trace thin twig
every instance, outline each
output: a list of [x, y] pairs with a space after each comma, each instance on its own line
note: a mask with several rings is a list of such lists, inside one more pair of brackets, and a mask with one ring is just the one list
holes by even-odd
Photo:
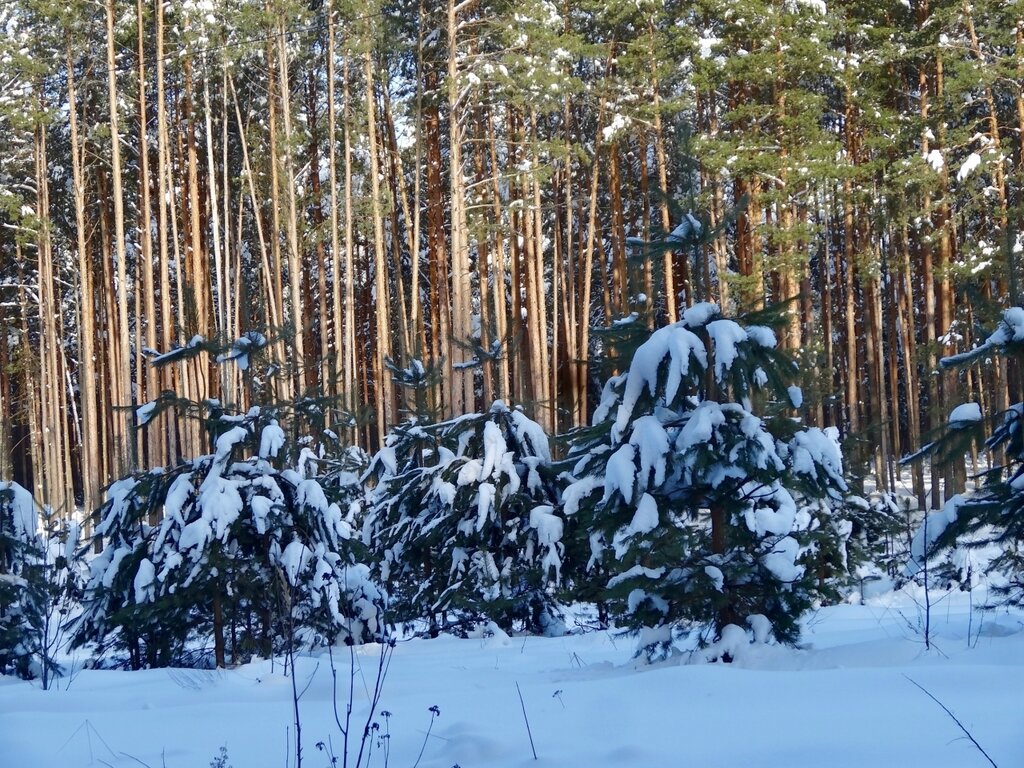
[[327, 645], [332, 676], [333, 706], [334, 716], [336, 724], [339, 730], [343, 735], [347, 735], [347, 729], [342, 726], [338, 709], [337, 688], [337, 670], [333, 658], [332, 644]]
[[516, 681], [516, 687], [519, 696], [529, 738], [534, 759], [538, 759], [527, 714], [524, 701], [518, 681]]
[[[318, 660], [314, 669], [307, 681], [301, 692], [297, 695], [300, 700], [305, 694], [308, 690], [312, 682], [315, 677], [319, 667], [320, 662]], [[294, 675], [294, 668], [293, 673]]]
[[905, 674], [904, 676], [907, 680], [924, 693], [944, 710], [947, 714], [994, 768], [999, 768], [995, 762], [978, 742], [971, 733], [948, 707], [924, 687]]
[[394, 640], [390, 638], [382, 638], [381, 652], [378, 660], [376, 678], [374, 689], [370, 702], [370, 706], [364, 726], [359, 750], [354, 768], [362, 768], [362, 763], [365, 746], [372, 736], [371, 731], [371, 725], [380, 701], [384, 682], [386, 678], [394, 648]]
[[428, 742], [434, 721], [439, 715], [439, 708], [435, 705], [429, 708], [432, 716], [426, 732], [422, 746], [418, 756], [412, 768], [417, 768], [421, 760]]
[[138, 763], [146, 768], [151, 768], [151, 766], [140, 759], [130, 754], [125, 752], [120, 752], [121, 755]]

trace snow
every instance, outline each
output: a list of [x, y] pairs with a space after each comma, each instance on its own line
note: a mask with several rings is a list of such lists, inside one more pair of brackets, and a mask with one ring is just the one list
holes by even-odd
[[296, 539], [289, 543], [282, 554], [280, 563], [290, 585], [295, 586], [299, 583], [298, 574], [305, 568], [311, 554], [310, 550], [300, 541]]
[[689, 417], [677, 436], [675, 446], [678, 452], [687, 452], [697, 445], [709, 442], [716, 427], [722, 426], [726, 421], [720, 404], [713, 401], [703, 401], [689, 413]]
[[705, 573], [712, 581], [716, 590], [720, 592], [723, 591], [724, 583], [724, 575], [720, 568], [713, 565], [709, 565], [704, 568]]
[[747, 337], [754, 343], [762, 347], [772, 349], [777, 346], [777, 339], [774, 330], [766, 326], [751, 325], [746, 327]]
[[257, 332], [250, 331], [233, 342], [230, 351], [217, 356], [216, 360], [219, 364], [227, 361], [234, 362], [241, 371], [247, 371], [250, 365], [250, 356], [267, 345], [268, 341], [265, 336]]
[[156, 578], [155, 568], [152, 562], [148, 558], [144, 558], [139, 564], [134, 583], [134, 594], [135, 602], [139, 604], [151, 601], [154, 597], [154, 582]]
[[539, 505], [530, 511], [530, 527], [537, 530], [539, 543], [546, 545], [552, 545], [561, 541], [563, 530], [562, 520], [554, 514], [553, 509], [550, 505]]
[[708, 59], [712, 58], [715, 46], [721, 43], [721, 39], [712, 35], [710, 30], [705, 30], [699, 42], [699, 56], [704, 59]]
[[[708, 363], [707, 351], [701, 339], [685, 326], [690, 322], [687, 315], [701, 307], [717, 310], [714, 305], [705, 304], [696, 306], [686, 311], [683, 322], [659, 328], [636, 350], [628, 371], [622, 396], [611, 431], [612, 443], [620, 442], [638, 401], [646, 388], [653, 398], [657, 389], [659, 368], [666, 356], [669, 360], [664, 396], [667, 403], [672, 403], [678, 392], [681, 379], [689, 373], [691, 356], [705, 369]], [[594, 417], [597, 424], [599, 410]]]
[[687, 213], [678, 226], [670, 233], [666, 239], [683, 242], [692, 237], [699, 237], [702, 231], [702, 226], [699, 220], [694, 217], [691, 213]]
[[37, 532], [38, 514], [39, 510], [30, 492], [17, 483], [0, 481], [0, 493], [9, 493], [13, 501], [12, 507], [13, 515], [13, 534], [23, 541], [28, 541], [35, 537]]
[[603, 141], [608, 142], [612, 141], [632, 124], [631, 118], [621, 114], [615, 114], [609, 124], [602, 129], [602, 135]]
[[639, 576], [643, 576], [654, 581], [659, 580], [665, 573], [665, 567], [653, 568], [648, 568], [641, 565], [637, 565], [609, 579], [606, 588], [611, 589], [624, 582]]
[[793, 538], [788, 536], [777, 542], [771, 551], [762, 558], [763, 565], [781, 582], [793, 582], [800, 578], [805, 569], [795, 563], [800, 551], [799, 543]]
[[461, 487], [472, 485], [480, 481], [482, 474], [482, 465], [480, 461], [476, 459], [472, 459], [465, 462], [460, 469], [456, 479], [456, 484]]
[[763, 644], [769, 641], [771, 634], [771, 623], [769, 619], [762, 614], [753, 614], [747, 617], [747, 623], [750, 627], [753, 635], [753, 642], [756, 644]]
[[1010, 343], [1024, 341], [1024, 308], [1014, 306], [1005, 310], [1000, 324], [989, 336], [984, 343], [969, 351], [945, 357], [941, 361], [942, 367], [954, 367], [975, 359], [988, 350], [997, 349]]
[[605, 487], [603, 478], [595, 476], [585, 476], [566, 487], [562, 494], [562, 506], [564, 514], [568, 517], [575, 515], [579, 509], [580, 502], [596, 490]]
[[936, 173], [940, 173], [943, 169], [945, 165], [945, 161], [941, 151], [937, 149], [933, 149], [925, 155], [925, 160], [932, 168]]
[[[745, 514], [745, 522], [749, 530], [761, 538], [767, 534], [784, 535], [793, 531], [797, 515], [796, 504], [789, 492], [777, 483], [764, 488], [752, 483], [745, 484], [740, 493], [757, 499], [758, 505], [747, 510]], [[775, 506], [770, 506], [768, 502], [773, 502]]]
[[480, 478], [497, 477], [501, 459], [507, 449], [506, 443], [500, 427], [494, 421], [488, 421], [484, 423], [483, 436], [483, 445], [484, 453], [479, 474]]
[[[238, 518], [244, 507], [237, 481], [211, 476], [201, 485], [197, 504], [202, 510], [202, 520], [212, 525], [211, 534], [215, 539], [225, 540], [229, 528]], [[180, 547], [186, 548], [183, 542]], [[182, 543], [185, 537], [183, 531]]]
[[164, 503], [164, 518], [181, 520], [182, 511], [194, 489], [192, 483], [192, 478], [190, 474], [184, 473], [175, 478], [167, 492]]
[[841, 489], [847, 488], [843, 474], [842, 453], [839, 441], [839, 433], [835, 427], [829, 427], [824, 430], [812, 427], [796, 432], [789, 444], [792, 465], [794, 472], [819, 480], [817, 467], [823, 468], [827, 476]]
[[799, 409], [803, 403], [803, 396], [801, 388], [795, 385], [791, 385], [787, 389], [789, 400], [793, 407]]
[[962, 426], [968, 423], [978, 422], [982, 420], [982, 411], [979, 403], [968, 402], [960, 405], [954, 408], [949, 416], [949, 424], [952, 426]]
[[157, 401], [150, 401], [137, 407], [135, 413], [137, 426], [141, 427], [147, 424], [155, 414], [158, 405]]
[[259, 451], [259, 458], [277, 458], [280, 451], [286, 441], [286, 435], [276, 420], [272, 420], [262, 429]]
[[802, 7], [807, 8], [821, 15], [826, 15], [828, 11], [826, 3], [824, 0], [791, 0], [790, 6], [794, 11], [798, 11]]
[[478, 503], [477, 516], [475, 524], [475, 531], [480, 532], [486, 523], [494, 506], [496, 491], [494, 484], [484, 482], [480, 484], [477, 489], [478, 497]]
[[636, 511], [629, 527], [631, 531], [640, 534], [645, 534], [654, 530], [659, 525], [659, 517], [657, 504], [653, 497], [645, 493], [641, 498], [637, 505]]
[[714, 344], [715, 350], [714, 358], [716, 379], [722, 381], [739, 355], [737, 345], [747, 340], [747, 334], [743, 327], [734, 321], [726, 319], [719, 319], [707, 323], [706, 328], [708, 333]]
[[636, 476], [639, 482], [639, 490], [644, 490], [650, 485], [657, 487], [664, 483], [666, 474], [666, 456], [669, 452], [670, 442], [668, 434], [656, 416], [643, 416], [634, 421], [629, 443], [636, 447], [640, 460], [640, 471]]
[[561, 579], [561, 569], [562, 565], [559, 548], [564, 530], [563, 520], [555, 514], [553, 508], [548, 505], [539, 505], [530, 510], [530, 527], [536, 531], [538, 543], [547, 549], [540, 563], [546, 578], [558, 585]]
[[215, 474], [219, 475], [226, 466], [227, 462], [230, 457], [235, 445], [245, 440], [249, 433], [244, 427], [239, 426], [235, 426], [218, 437], [215, 444], [215, 450], [213, 466], [211, 468], [211, 476]]
[[642, 535], [652, 532], [659, 524], [659, 513], [657, 503], [653, 497], [648, 494], [644, 493], [638, 502], [632, 519], [629, 525], [617, 531], [613, 539], [613, 546], [617, 559], [621, 559], [627, 553], [631, 537], [637, 535]]
[[[952, 720], [906, 678], [923, 686], [954, 712], [999, 766], [1015, 766], [1024, 752], [1024, 737], [1019, 727], [1019, 692], [1024, 685], [1024, 613], [971, 614], [966, 594], [939, 595], [943, 608], [932, 613], [935, 650], [926, 652], [919, 632], [921, 595], [913, 592], [883, 595], [864, 604], [820, 608], [804, 625], [804, 649], [767, 644], [756, 614], [726, 634], [735, 663], [666, 663], [643, 665], [631, 658], [633, 644], [609, 631], [555, 638], [513, 637], [500, 633], [463, 640], [446, 636], [397, 644], [380, 703], [389, 713], [390, 765], [412, 766], [423, 746], [420, 768], [449, 768], [453, 765], [513, 768], [534, 763], [521, 709], [525, 706], [540, 765], [618, 768], [625, 765], [666, 766], [684, 764], [770, 768], [854, 768], [895, 765], [959, 768], [987, 763]], [[287, 733], [293, 733], [290, 682], [277, 659], [219, 671], [165, 669], [136, 672], [80, 669], [49, 691], [11, 678], [0, 678], [0, 736], [4, 765], [61, 768], [68, 766], [206, 766], [224, 745], [234, 766], [285, 765]], [[314, 744], [331, 738], [336, 750], [341, 740], [334, 722], [330, 661], [324, 652], [297, 657], [298, 680], [306, 691], [300, 703], [305, 763], [329, 764]], [[353, 656], [357, 680], [367, 679], [371, 693], [380, 646], [356, 647]], [[354, 713], [360, 725], [367, 712], [367, 692], [361, 682], [355, 686]], [[348, 652], [343, 646], [332, 653], [342, 681], [347, 677]], [[431, 705], [441, 711], [424, 745]]]
[[981, 157], [978, 153], [972, 152], [962, 164], [957, 174], [957, 180], [962, 181], [968, 177], [977, 169], [981, 162]]
[[948, 526], [956, 521], [961, 507], [967, 502], [964, 496], [958, 494], [947, 500], [941, 510], [929, 514], [922, 525], [918, 528], [911, 542], [910, 553], [910, 559], [905, 567], [905, 576], [912, 577], [924, 568], [925, 560], [924, 554], [929, 551]]
[[518, 410], [512, 410], [511, 415], [511, 421], [517, 438], [521, 444], [527, 444], [535, 456], [539, 458], [545, 463], [550, 463], [551, 456], [548, 438], [542, 427], [536, 422], [528, 418], [525, 414]]
[[[131, 554], [131, 550], [126, 547], [118, 547], [111, 555], [108, 565], [103, 572], [103, 576], [102, 583], [105, 588], [110, 589], [117, 574], [118, 566], [124, 558]], [[101, 559], [99, 558], [93, 561], [93, 565], [99, 563]]]
[[634, 463], [635, 449], [633, 445], [627, 443], [621, 446], [609, 459], [606, 467], [604, 483], [604, 501], [610, 500], [616, 491], [621, 494], [625, 503], [628, 504], [632, 502], [634, 492], [636, 468]]
[[1004, 311], [1003, 319], [1012, 334], [1011, 338], [1015, 341], [1019, 341], [1024, 340], [1024, 308], [1016, 307], [1011, 307]]
[[305, 479], [296, 485], [296, 505], [307, 507], [324, 517], [328, 513], [329, 505], [326, 495], [320, 483], [313, 479]]
[[250, 501], [250, 505], [252, 512], [252, 516], [257, 533], [261, 536], [267, 532], [268, 528], [268, 518], [273, 507], [273, 502], [268, 498], [264, 496], [253, 496]]
[[683, 323], [689, 327], [694, 328], [705, 325], [713, 318], [720, 314], [720, 310], [717, 304], [706, 302], [699, 302], [683, 311]]

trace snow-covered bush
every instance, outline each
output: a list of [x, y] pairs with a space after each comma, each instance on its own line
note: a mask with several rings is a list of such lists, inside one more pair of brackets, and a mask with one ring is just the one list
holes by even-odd
[[[930, 566], [929, 578], [945, 586], [958, 586], [968, 590], [984, 578], [998, 602], [1017, 605], [1024, 604], [1024, 402], [1016, 402], [1003, 412], [986, 416], [976, 403], [965, 403], [952, 410], [944, 434], [910, 459], [938, 455], [940, 461], [962, 460], [971, 443], [982, 444], [991, 464], [978, 479], [978, 488], [973, 494], [952, 496], [942, 509], [927, 516], [912, 540], [907, 575], [914, 577], [923, 573], [926, 563]], [[1024, 361], [1024, 307], [1011, 307], [1005, 311], [998, 326], [981, 345], [970, 351], [943, 359], [940, 364], [943, 368], [956, 368], [1002, 355]]]
[[[826, 586], [819, 577], [820, 539], [835, 540], [836, 528], [829, 523], [829, 503], [839, 501], [845, 488], [840, 449], [834, 433], [802, 427], [784, 411], [800, 405], [800, 389], [787, 385], [794, 372], [792, 364], [776, 350], [772, 327], [722, 318], [716, 305], [700, 304], [686, 311], [681, 321], [655, 331], [635, 352], [626, 372], [607, 381], [592, 427], [576, 432], [569, 455], [574, 461], [561, 502], [577, 552], [574, 560], [587, 566], [574, 574], [576, 584], [591, 585], [582, 595], [607, 603], [614, 618], [641, 634], [641, 645], [652, 657], [667, 652], [685, 633], [702, 646], [749, 627], [754, 637], [790, 642], [797, 638], [799, 617]], [[770, 394], [781, 394], [786, 401], [774, 404], [775, 415], [765, 415]]]
[[75, 552], [78, 539], [78, 526], [71, 521], [58, 521], [52, 511], [39, 506], [29, 491], [15, 482], [0, 482], [0, 674], [14, 673], [25, 678], [40, 677], [45, 689], [51, 678], [61, 672], [53, 656], [64, 639], [63, 634], [78, 584]]
[[137, 473], [114, 483], [97, 515], [96, 537], [101, 537], [105, 548], [92, 560], [84, 610], [76, 630], [76, 643], [96, 642], [101, 650], [112, 645], [127, 652], [132, 667], [188, 663], [191, 652], [212, 640], [215, 662], [220, 665], [256, 654], [269, 655], [294, 641], [302, 645], [371, 639], [381, 631], [384, 594], [370, 578], [368, 567], [356, 561], [360, 544], [354, 540], [349, 520], [313, 473], [315, 465], [300, 452], [294, 466], [279, 468], [286, 444], [284, 432], [274, 419], [262, 418], [259, 407], [242, 416], [219, 417], [214, 452], [173, 466]]
[[471, 622], [490, 620], [506, 631], [520, 626], [531, 632], [554, 632], [560, 623], [554, 593], [561, 579], [563, 521], [554, 508], [556, 500], [548, 438], [540, 426], [520, 411], [497, 400], [486, 414], [472, 414], [432, 425], [405, 424], [394, 429], [372, 461], [366, 478], [372, 486], [363, 537], [375, 550], [380, 576], [392, 596], [393, 619], [406, 622], [425, 620], [433, 631], [448, 627], [463, 632]]

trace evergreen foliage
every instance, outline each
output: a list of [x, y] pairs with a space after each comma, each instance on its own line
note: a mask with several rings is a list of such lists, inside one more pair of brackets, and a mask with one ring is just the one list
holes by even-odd
[[[794, 372], [792, 364], [776, 349], [772, 325], [781, 313], [769, 311], [735, 321], [722, 317], [716, 305], [698, 304], [684, 313], [683, 321], [657, 330], [635, 351], [627, 371], [607, 381], [592, 427], [575, 434], [570, 453], [572, 482], [563, 493], [562, 509], [573, 528], [574, 562], [587, 566], [574, 574], [578, 582], [603, 580], [596, 597], [607, 601], [615, 618], [641, 635], [641, 641], [651, 658], [666, 653], [681, 635], [695, 630], [701, 644], [737, 635], [730, 625], [749, 625], [756, 637], [795, 642], [800, 614], [831, 588], [818, 580], [818, 557], [836, 540], [829, 504], [839, 501], [846, 487], [836, 435], [800, 426], [785, 410], [800, 405], [799, 389], [784, 386]], [[769, 395], [783, 396], [787, 401], [767, 401]], [[723, 645], [719, 656], [731, 655]]]
[[[924, 568], [926, 560], [936, 559], [932, 572], [937, 579], [969, 590], [984, 571], [988, 574], [994, 595], [1005, 604], [1024, 605], [1024, 436], [1024, 402], [1014, 402], [1006, 411], [985, 417], [976, 403], [964, 404], [953, 410], [943, 433], [909, 460], [937, 455], [942, 462], [962, 456], [972, 442], [982, 444], [992, 464], [977, 479], [979, 488], [972, 494], [952, 496], [942, 509], [928, 516], [912, 541], [909, 574], [915, 575]], [[997, 327], [982, 344], [971, 351], [941, 360], [942, 367], [955, 368], [1002, 355], [1015, 360], [1024, 359], [1024, 307], [1011, 307], [1005, 311]]]
[[[261, 425], [258, 407], [241, 418], [230, 417], [230, 428], [218, 435], [213, 452], [165, 469], [136, 473], [113, 484], [97, 516], [96, 536], [103, 538], [104, 548], [91, 563], [84, 610], [76, 631], [76, 643], [97, 642], [101, 652], [109, 645], [126, 652], [132, 668], [189, 663], [191, 650], [212, 638], [217, 664], [224, 664], [229, 644], [231, 660], [274, 653], [293, 640], [305, 646], [342, 641], [359, 643], [373, 638], [380, 630], [385, 595], [368, 579], [369, 569], [356, 561], [360, 547], [341, 508], [329, 500], [324, 487], [306, 466], [275, 466], [284, 446], [283, 432], [273, 419]], [[255, 434], [259, 433], [258, 449], [253, 451]]]
[[[95, 512], [95, 536], [104, 548], [91, 562], [83, 612], [75, 627], [74, 644], [96, 643], [100, 654], [111, 647], [125, 653], [132, 668], [206, 662], [211, 640], [217, 666], [253, 656], [335, 642], [361, 643], [379, 636], [386, 596], [369, 578], [369, 567], [361, 563], [362, 547], [353, 535], [355, 470], [362, 463], [359, 451], [341, 451], [335, 460], [323, 460], [324, 445], [339, 439], [322, 425], [331, 400], [311, 395], [238, 413], [219, 401], [191, 402], [168, 393], [136, 410], [138, 424], [147, 427], [162, 408], [174, 408], [189, 417], [205, 409], [204, 425], [212, 446], [211, 452], [173, 465], [136, 472], [113, 483], [101, 508]], [[269, 393], [278, 367], [271, 362], [259, 373], [249, 359], [268, 345], [265, 336], [249, 333], [226, 348], [200, 338], [156, 358], [156, 365], [216, 354], [218, 363], [231, 362], [244, 372], [249, 393]], [[297, 434], [305, 426], [318, 434], [319, 452], [312, 438], [289, 439], [286, 429]]]
[[35, 577], [34, 570], [43, 557], [36, 535], [37, 516], [36, 505], [29, 492], [15, 483], [2, 483], [0, 487], [0, 673], [15, 673], [24, 678], [32, 677], [32, 638], [40, 627], [45, 605], [39, 580]]
[[391, 592], [394, 619], [408, 623], [425, 619], [433, 633], [445, 628], [463, 631], [476, 622], [490, 620], [506, 631], [520, 627], [532, 632], [555, 631], [559, 613], [554, 593], [561, 579], [562, 521], [553, 508], [557, 500], [547, 434], [521, 411], [496, 400], [487, 413], [464, 416], [435, 424], [407, 423], [393, 430], [371, 464], [366, 480], [373, 483], [362, 537], [374, 547], [381, 580]]
[[53, 655], [64, 639], [62, 634], [78, 585], [76, 561], [74, 555], [78, 537], [77, 524], [57, 522], [51, 510], [40, 508], [28, 490], [13, 482], [0, 482], [0, 674], [16, 674], [24, 679], [41, 678], [44, 689], [61, 670]]
[[902, 507], [893, 493], [877, 492], [866, 498], [853, 494], [846, 494], [835, 513], [836, 524], [840, 526], [840, 539], [843, 545], [839, 560], [844, 566], [841, 571], [848, 577], [849, 586], [863, 590], [865, 584], [872, 581], [898, 576], [905, 562], [909, 547], [912, 511], [905, 497]]

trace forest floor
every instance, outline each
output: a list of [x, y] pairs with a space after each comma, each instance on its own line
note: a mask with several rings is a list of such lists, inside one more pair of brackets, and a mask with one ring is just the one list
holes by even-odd
[[[979, 612], [979, 595], [932, 594], [931, 649], [924, 644], [922, 594], [905, 590], [873, 596], [863, 603], [825, 607], [806, 617], [801, 648], [750, 645], [733, 664], [687, 664], [681, 659], [650, 665], [633, 660], [634, 640], [605, 630], [552, 638], [494, 636], [474, 639], [412, 640], [398, 643], [384, 685], [380, 708], [389, 712], [390, 755], [375, 742], [369, 765], [426, 768], [532, 766], [753, 766], [757, 767], [982, 766], [991, 764], [954, 721], [917, 683], [948, 707], [1000, 768], [1024, 764], [1024, 728], [1019, 697], [1024, 689], [1024, 612], [1006, 610]], [[291, 683], [278, 660], [256, 662], [225, 671], [163, 669], [134, 672], [75, 669], [50, 691], [10, 678], [0, 678], [0, 764], [14, 768], [86, 766], [205, 768], [227, 747], [227, 764], [236, 768], [294, 767]], [[324, 653], [297, 659], [304, 766], [322, 768], [332, 765], [323, 743], [341, 760], [342, 737], [335, 722], [333, 684], [329, 657]], [[380, 649], [365, 645], [355, 652], [355, 733], [361, 731]], [[348, 648], [335, 651], [339, 689], [345, 690], [349, 661]], [[337, 702], [343, 717], [347, 695], [340, 691]], [[441, 712], [432, 724], [431, 706]]]

